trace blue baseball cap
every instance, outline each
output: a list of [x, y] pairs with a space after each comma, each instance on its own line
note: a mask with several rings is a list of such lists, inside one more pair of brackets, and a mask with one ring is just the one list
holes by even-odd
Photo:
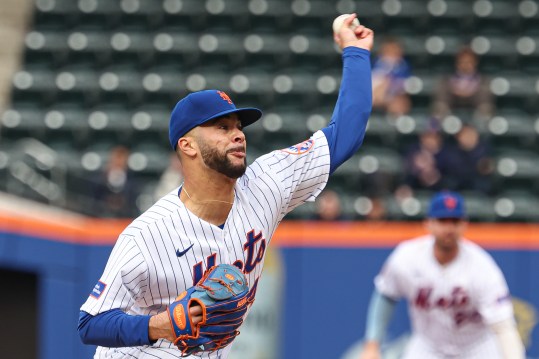
[[191, 93], [179, 101], [174, 108], [171, 114], [169, 125], [169, 138], [171, 146], [175, 150], [179, 139], [192, 129], [210, 120], [233, 113], [236, 113], [243, 127], [247, 126], [257, 121], [262, 115], [262, 111], [256, 108], [237, 108], [229, 97], [225, 92], [217, 90], [205, 90]]
[[448, 191], [444, 191], [436, 194], [432, 197], [428, 211], [428, 218], [465, 218], [466, 216], [464, 201], [463, 197], [456, 193]]

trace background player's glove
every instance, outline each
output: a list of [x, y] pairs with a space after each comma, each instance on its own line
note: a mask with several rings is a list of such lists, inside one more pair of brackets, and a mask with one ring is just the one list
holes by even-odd
[[[203, 351], [212, 352], [224, 347], [232, 342], [239, 333], [238, 328], [242, 324], [244, 316], [250, 303], [247, 296], [249, 289], [246, 278], [242, 272], [237, 267], [227, 264], [220, 264], [209, 269], [202, 279], [195, 286], [180, 294], [168, 309], [169, 318], [176, 338], [174, 342], [185, 356]], [[202, 319], [200, 323], [194, 324], [189, 314], [189, 307], [196, 303], [202, 308]]]

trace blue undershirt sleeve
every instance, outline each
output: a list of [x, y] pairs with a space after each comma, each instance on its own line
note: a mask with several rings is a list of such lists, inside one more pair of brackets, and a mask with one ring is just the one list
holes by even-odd
[[85, 344], [90, 344], [108, 347], [123, 347], [147, 345], [153, 344], [149, 339], [148, 326], [151, 315], [128, 315], [118, 308], [93, 316], [86, 312], [80, 310], [78, 326], [78, 330], [81, 341]]
[[387, 329], [387, 327], [392, 316], [397, 303], [395, 300], [382, 294], [375, 289], [372, 295], [369, 306], [367, 317], [365, 340], [370, 341], [374, 341], [381, 343]]
[[368, 50], [352, 47], [346, 47], [343, 51], [343, 73], [337, 102], [330, 122], [327, 127], [322, 129], [328, 141], [330, 153], [330, 173], [332, 173], [356, 152], [362, 143], [364, 138], [368, 119], [372, 109], [372, 88], [370, 54]]

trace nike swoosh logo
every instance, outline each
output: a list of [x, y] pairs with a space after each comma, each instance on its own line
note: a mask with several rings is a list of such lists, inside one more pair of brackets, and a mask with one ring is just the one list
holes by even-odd
[[176, 251], [176, 253], [177, 257], [181, 257], [187, 253], [193, 246], [195, 244], [191, 244], [191, 246], [190, 246], [186, 249], [184, 251], [180, 251], [178, 248]]

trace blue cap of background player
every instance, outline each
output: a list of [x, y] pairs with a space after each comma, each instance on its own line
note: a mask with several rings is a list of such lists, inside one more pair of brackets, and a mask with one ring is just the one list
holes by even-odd
[[428, 211], [428, 218], [465, 218], [466, 214], [464, 200], [462, 196], [454, 192], [444, 191], [445, 192], [440, 192], [434, 195], [430, 203]]
[[257, 121], [262, 115], [262, 111], [256, 108], [237, 108], [229, 97], [225, 92], [217, 90], [206, 90], [192, 93], [191, 93], [179, 101], [174, 108], [171, 114], [169, 126], [169, 138], [171, 146], [175, 150], [179, 139], [192, 129], [210, 120], [233, 113], [236, 113], [243, 127], [247, 126]]

